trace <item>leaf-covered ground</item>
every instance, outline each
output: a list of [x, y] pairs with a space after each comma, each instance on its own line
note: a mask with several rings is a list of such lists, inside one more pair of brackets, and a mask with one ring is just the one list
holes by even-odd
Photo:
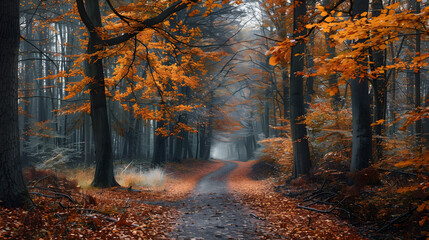
[[234, 192], [237, 199], [250, 209], [257, 218], [264, 219], [267, 223], [265, 231], [276, 235], [284, 239], [363, 239], [358, 232], [358, 230], [345, 222], [332, 215], [323, 214], [297, 208], [298, 200], [294, 198], [286, 197], [279, 193], [274, 191], [272, 182], [265, 180], [254, 180], [250, 178], [251, 168], [257, 161], [249, 161], [247, 162], [237, 162], [238, 166], [231, 174], [229, 184], [230, 190]]
[[[36, 177], [37, 173], [29, 174], [36, 180], [29, 183], [33, 198], [37, 206], [33, 211], [14, 209], [0, 208], [0, 239], [171, 239], [188, 221], [191, 225], [193, 221], [183, 209], [192, 208], [193, 206], [181, 207], [174, 204], [148, 204], [152, 202], [184, 202], [191, 204], [201, 194], [190, 195], [201, 178], [225, 165], [224, 163], [216, 161], [212, 162], [191, 161], [181, 165], [169, 165], [169, 176], [163, 188], [151, 189], [141, 187], [101, 189], [82, 189], [72, 182], [64, 178], [54, 177], [48, 171]], [[246, 222], [259, 222], [252, 230], [254, 234], [253, 239], [293, 239], [362, 239], [356, 229], [332, 215], [316, 213], [296, 208], [298, 200], [286, 197], [274, 191], [272, 183], [266, 180], [252, 180], [249, 176], [253, 162], [235, 162], [238, 166], [226, 177], [228, 189], [234, 199], [228, 198], [223, 205], [232, 212], [236, 208], [244, 213], [236, 214]], [[199, 231], [214, 228], [219, 236], [228, 236], [232, 239], [243, 239], [241, 232], [246, 232], [246, 236], [251, 236], [245, 227], [227, 223], [227, 221], [216, 221], [216, 226], [199, 226]], [[214, 204], [224, 198], [211, 198]], [[223, 218], [216, 215], [212, 218]]]
[[165, 184], [162, 189], [154, 189], [138, 187], [130, 189], [124, 188], [98, 189], [81, 189], [76, 183], [64, 178], [54, 176], [51, 171], [30, 171], [25, 173], [26, 177], [33, 181], [28, 186], [35, 186], [30, 189], [36, 208], [31, 211], [20, 209], [11, 209], [0, 207], [0, 239], [168, 239], [167, 235], [172, 231], [173, 224], [180, 216], [179, 212], [173, 208], [142, 203], [141, 201], [157, 201], [162, 200], [173, 201], [186, 198], [198, 181], [205, 175], [221, 167], [222, 163], [214, 162], [189, 161], [181, 165], [170, 165], [167, 170], [169, 174]]

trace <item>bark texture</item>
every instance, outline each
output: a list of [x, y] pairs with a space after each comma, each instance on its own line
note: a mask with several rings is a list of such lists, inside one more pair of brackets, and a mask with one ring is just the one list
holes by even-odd
[[[387, 79], [385, 73], [377, 74], [376, 78], [373, 83], [374, 93], [375, 108], [374, 115], [374, 122], [385, 119], [386, 115], [387, 103], [386, 105], [387, 97]], [[381, 160], [383, 156], [382, 137], [380, 136], [384, 135], [385, 129], [384, 124], [379, 124], [374, 127], [374, 131], [376, 136], [376, 145], [377, 161]], [[374, 69], [385, 66], [385, 50], [377, 50], [373, 49], [372, 52], [373, 65]], [[380, 15], [383, 8], [382, 0], [375, 0], [372, 4], [373, 16], [376, 17]]]
[[[114, 178], [113, 165], [113, 159], [110, 128], [108, 119], [106, 99], [102, 58], [95, 56], [85, 63], [85, 75], [93, 79], [89, 87], [90, 89], [91, 115], [93, 133], [95, 148], [95, 156], [96, 168], [94, 178], [91, 185], [95, 187], [110, 187], [119, 185]], [[85, 5], [86, 11], [93, 25], [97, 27], [101, 27], [101, 18], [98, 0], [86, 0]], [[87, 54], [92, 54], [98, 52], [101, 48], [96, 32], [89, 30], [89, 40], [87, 50]]]
[[20, 32], [19, 25], [19, 0], [2, 0], [0, 3], [0, 100], [0, 204], [11, 207], [25, 207], [29, 208], [33, 206], [31, 199], [23, 179], [21, 165], [19, 155], [19, 141], [18, 118], [18, 63], [19, 41]]
[[[368, 79], [358, 77], [354, 79], [353, 78], [351, 83], [352, 101], [353, 137], [352, 138], [352, 150], [351, 171], [356, 171], [367, 167], [372, 160], [372, 135], [371, 122], [370, 99], [368, 88]], [[357, 16], [364, 12], [367, 12], [369, 4], [368, 0], [357, 0], [353, 5], [352, 12], [354, 16]], [[366, 66], [365, 60], [360, 60], [360, 65]]]
[[[309, 151], [307, 131], [305, 124], [298, 124], [305, 113], [303, 83], [303, 76], [299, 73], [304, 70], [304, 59], [301, 55], [305, 53], [305, 41], [298, 40], [297, 44], [292, 47], [291, 56], [290, 92], [290, 115], [291, 131], [293, 146], [293, 177], [298, 177], [299, 175], [308, 174], [311, 167], [310, 155]], [[293, 37], [296, 38], [305, 34], [304, 19], [306, 12], [306, 1], [298, 1], [294, 0], [294, 32]]]

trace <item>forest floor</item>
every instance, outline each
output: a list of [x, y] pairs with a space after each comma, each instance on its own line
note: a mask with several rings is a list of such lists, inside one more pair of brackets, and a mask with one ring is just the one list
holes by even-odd
[[297, 208], [298, 199], [287, 197], [275, 191], [272, 182], [268, 180], [253, 180], [249, 177], [252, 167], [257, 162], [219, 161], [204, 162], [192, 160], [181, 164], [168, 165], [168, 177], [165, 184], [162, 188], [151, 189], [142, 187], [101, 189], [83, 189], [64, 177], [56, 177], [51, 172], [30, 170], [25, 173], [26, 179], [36, 179], [29, 184], [33, 199], [37, 206], [33, 211], [28, 210], [0, 208], [0, 239], [362, 239], [357, 229], [333, 215], [319, 213]]

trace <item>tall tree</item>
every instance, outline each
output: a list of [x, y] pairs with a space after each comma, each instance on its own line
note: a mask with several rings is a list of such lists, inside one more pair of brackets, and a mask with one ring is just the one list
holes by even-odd
[[[85, 75], [93, 79], [90, 85], [91, 117], [95, 147], [96, 167], [94, 179], [91, 185], [97, 187], [109, 187], [118, 185], [114, 177], [113, 168], [113, 160], [111, 139], [110, 126], [108, 120], [106, 100], [103, 63], [101, 58], [94, 54], [103, 49], [101, 44], [100, 46], [99, 38], [96, 32], [95, 28], [102, 27], [101, 18], [98, 0], [85, 0], [85, 7], [88, 19], [87, 18], [88, 24], [87, 25], [89, 33], [89, 39], [87, 47], [87, 55], [94, 55], [85, 62]], [[94, 27], [88, 27], [89, 23]]]
[[[387, 82], [386, 73], [382, 72], [377, 74], [375, 79], [373, 80], [372, 84], [374, 91], [375, 110], [374, 113], [374, 122], [377, 122], [386, 118], [387, 98]], [[385, 66], [385, 50], [379, 49], [372, 49], [371, 54], [373, 65], [372, 71], [375, 69]], [[376, 138], [376, 146], [377, 160], [381, 159], [383, 155], [382, 140], [382, 134], [384, 134], [384, 124], [378, 124], [374, 127]], [[380, 15], [383, 8], [382, 0], [376, 0], [372, 2], [372, 13], [375, 18]]]
[[[96, 187], [109, 187], [118, 185], [114, 177], [113, 170], [113, 161], [111, 137], [107, 114], [104, 73], [103, 64], [103, 56], [96, 54], [108, 46], [114, 46], [125, 42], [136, 37], [138, 33], [147, 28], [151, 27], [164, 21], [173, 14], [185, 8], [190, 4], [197, 1], [176, 1], [155, 17], [149, 18], [143, 21], [137, 21], [139, 24], [131, 29], [131, 31], [121, 35], [109, 38], [102, 38], [97, 31], [102, 27], [100, 9], [98, 0], [87, 0], [84, 5], [83, 0], [76, 0], [79, 14], [89, 33], [89, 39], [87, 47], [87, 54], [92, 57], [86, 61], [85, 68], [85, 75], [92, 80], [89, 86], [90, 92], [91, 116], [95, 148], [96, 167], [94, 179], [92, 185]], [[108, 0], [108, 4], [113, 12], [122, 20], [127, 23], [130, 19], [121, 15], [114, 9]]]
[[304, 71], [304, 65], [305, 43], [304, 39], [299, 37], [306, 35], [305, 21], [305, 17], [307, 9], [305, 0], [294, 0], [294, 5], [293, 37], [298, 42], [292, 46], [291, 53], [290, 93], [290, 118], [293, 147], [293, 176], [296, 177], [303, 174], [308, 174], [311, 167], [311, 163], [308, 143], [308, 139], [306, 125], [299, 123], [303, 118], [305, 113], [303, 83], [303, 77], [301, 73]]
[[27, 189], [23, 179], [19, 153], [18, 106], [18, 57], [20, 37], [19, 20], [19, 0], [2, 0], [0, 3], [0, 74], [1, 78], [0, 97], [0, 190], [0, 204], [7, 206], [21, 206], [32, 207], [33, 205]]
[[[414, 79], [415, 89], [414, 87], [415, 93], [415, 99], [414, 104], [415, 102], [415, 108], [418, 109], [422, 107], [421, 100], [421, 71], [419, 67], [417, 67], [414, 71]], [[420, 119], [416, 121], [415, 126], [415, 130], [417, 145], [417, 147], [420, 153], [422, 152], [422, 132], [423, 134], [422, 120]], [[419, 32], [420, 31], [416, 31], [415, 43], [416, 43], [415, 53], [415, 57], [419, 57], [421, 54], [421, 36]], [[420, 2], [415, 0], [412, 0], [411, 3], [413, 10], [416, 14], [420, 14], [421, 10], [420, 7]]]
[[[351, 82], [352, 102], [352, 126], [353, 130], [352, 145], [352, 157], [350, 170], [353, 171], [359, 170], [367, 167], [372, 159], [372, 133], [371, 124], [370, 101], [370, 97], [368, 89], [368, 79], [366, 76], [362, 77], [359, 73]], [[362, 15], [361, 14], [368, 11], [369, 4], [369, 0], [357, 0], [353, 2], [352, 11], [353, 17], [358, 18]], [[359, 59], [360, 71], [365, 72], [367, 64], [366, 59]], [[357, 43], [366, 41], [364, 40], [360, 40]]]

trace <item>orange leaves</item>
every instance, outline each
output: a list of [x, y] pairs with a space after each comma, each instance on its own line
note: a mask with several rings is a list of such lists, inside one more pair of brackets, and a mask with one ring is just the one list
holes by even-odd
[[339, 93], [339, 90], [337, 86], [333, 86], [335, 87], [332, 87], [327, 90], [329, 94], [329, 96], [333, 96]]
[[[381, 74], [390, 69], [409, 69], [416, 70], [429, 64], [427, 60], [429, 55], [425, 54], [414, 56], [411, 64], [407, 63], [402, 63], [398, 61], [387, 65], [385, 69], [375, 69], [374, 72], [368, 73], [366, 66], [359, 66], [358, 62], [367, 59], [369, 49], [378, 50], [386, 50], [388, 45], [400, 40], [399, 39], [402, 34], [415, 34], [416, 31], [424, 37], [428, 36], [428, 33], [424, 27], [429, 19], [429, 7], [425, 7], [420, 14], [411, 13], [410, 11], [394, 11], [399, 7], [399, 3], [395, 3], [382, 10], [380, 15], [375, 17], [365, 12], [357, 19], [343, 18], [342, 12], [328, 11], [323, 6], [316, 6], [324, 22], [307, 24], [306, 28], [316, 28], [324, 33], [328, 33], [333, 42], [341, 43], [346, 43], [341, 52], [335, 57], [331, 59], [324, 57], [320, 57], [313, 60], [317, 63], [316, 68], [316, 75], [328, 75], [336, 72], [341, 74], [341, 79], [346, 79], [366, 76], [373, 79], [377, 74]], [[270, 59], [270, 64], [275, 65], [279, 63], [289, 55], [288, 51], [293, 44], [294, 40], [287, 39], [268, 50], [266, 55], [273, 55]], [[351, 41], [352, 45], [348, 45]]]
[[162, 119], [159, 115], [159, 112], [154, 110], [152, 110], [148, 107], [142, 107], [142, 108], [137, 104], [133, 104], [134, 113], [136, 118], [147, 119], [159, 120]]
[[398, 121], [401, 119], [405, 119], [405, 122], [400, 129], [401, 130], [405, 131], [407, 128], [409, 126], [415, 122], [422, 119], [429, 118], [429, 107], [424, 107], [426, 108], [419, 108], [415, 110], [407, 112], [406, 114], [402, 115], [400, 119], [396, 120]]
[[55, 111], [55, 112], [59, 112], [59, 114], [65, 115], [69, 115], [77, 113], [81, 113], [81, 112], [89, 114], [91, 111], [90, 107], [90, 103], [89, 101], [85, 101], [85, 102], [79, 105], [78, 105], [75, 103], [71, 104], [67, 104], [67, 105], [60, 109]]
[[193, 10], [193, 11], [189, 13], [189, 17], [192, 17], [200, 13], [201, 12], [197, 9]]
[[203, 5], [206, 9], [206, 12], [201, 16], [205, 17], [208, 16], [209, 13], [214, 12], [212, 11], [216, 8], [220, 8], [223, 6], [220, 4], [216, 3], [216, 1], [214, 0], [206, 0]]
[[49, 126], [50, 122], [48, 119], [47, 121], [35, 122], [34, 121], [33, 126], [27, 131], [23, 133], [26, 135], [31, 136], [35, 136], [47, 138], [53, 138], [55, 133], [53, 128]]
[[[98, 59], [104, 59], [105, 64], [114, 65], [114, 71], [106, 71], [104, 80], [106, 94], [112, 100], [117, 101], [126, 110], [133, 110], [136, 117], [147, 119], [173, 121], [176, 114], [194, 111], [198, 105], [180, 102], [184, 94], [179, 92], [180, 88], [187, 87], [194, 91], [201, 86], [200, 77], [208, 72], [206, 68], [207, 63], [220, 60], [224, 53], [220, 52], [208, 52], [196, 47], [188, 46], [201, 36], [201, 31], [196, 27], [191, 29], [181, 21], [177, 22], [172, 18], [156, 26], [138, 31], [137, 37], [121, 44], [109, 47], [101, 46], [99, 51], [93, 54], [83, 54], [67, 57], [73, 61], [72, 69], [68, 72], [63, 72], [46, 78], [63, 78], [74, 77], [74, 81], [68, 81], [66, 88], [67, 94], [64, 100], [70, 100], [80, 98], [85, 94], [89, 93], [87, 86], [94, 83], [91, 78], [86, 77], [81, 67], [87, 61], [94, 61]], [[142, 24], [139, 21], [156, 16], [160, 10], [168, 7], [174, 1], [139, 1], [135, 3], [123, 4], [114, 1], [116, 11], [122, 15], [128, 18], [129, 25], [124, 21], [118, 18], [116, 14], [110, 12], [102, 20], [103, 27], [97, 29], [97, 33], [104, 39], [126, 33], [134, 33], [137, 25]], [[71, 114], [80, 111], [89, 111], [89, 106], [80, 106], [73, 104], [66, 108], [63, 108], [64, 114]], [[216, 1], [204, 1], [209, 12], [222, 6]], [[162, 112], [150, 109], [161, 102], [165, 105]], [[87, 44], [86, 34], [80, 41], [81, 45]], [[196, 8], [190, 15], [200, 14]], [[194, 5], [194, 1], [188, 1], [190, 8]], [[69, 14], [77, 14], [76, 10]], [[205, 44], [211, 44], [208, 40]]]
[[296, 44], [296, 40], [291, 39], [286, 39], [282, 42], [278, 44], [278, 46], [273, 47], [266, 52], [265, 55], [267, 56], [272, 55], [272, 56], [269, 61], [270, 65], [275, 65], [282, 61], [288, 62], [290, 58], [289, 54], [288, 54], [290, 51], [292, 46]]
[[429, 170], [429, 152], [427, 152], [422, 156], [420, 157], [408, 158], [400, 162], [395, 164], [395, 167], [402, 168], [412, 167], [416, 169], [422, 168], [428, 170]]
[[385, 119], [381, 119], [371, 124], [371, 126], [383, 125], [386, 120]]
[[278, 56], [273, 56], [275, 55], [271, 56], [269, 60], [269, 64], [273, 66], [277, 65], [281, 60], [282, 59]]

